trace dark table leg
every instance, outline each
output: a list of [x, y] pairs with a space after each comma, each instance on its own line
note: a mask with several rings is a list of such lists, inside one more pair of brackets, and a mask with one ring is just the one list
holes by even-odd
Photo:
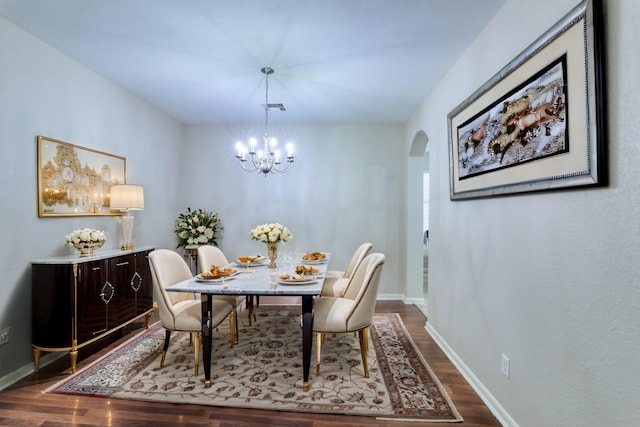
[[303, 329], [302, 333], [303, 361], [303, 391], [309, 391], [309, 378], [310, 366], [311, 352], [313, 337], [313, 296], [307, 295], [302, 295], [302, 305]]
[[212, 309], [212, 294], [201, 295], [202, 309], [202, 337], [203, 359], [205, 378], [205, 388], [211, 388], [211, 361], [212, 339], [211, 315]]

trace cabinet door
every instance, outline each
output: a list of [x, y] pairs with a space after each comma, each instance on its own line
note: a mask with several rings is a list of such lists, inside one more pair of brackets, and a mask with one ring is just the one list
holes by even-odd
[[136, 313], [139, 315], [147, 311], [153, 307], [153, 289], [149, 261], [148, 256], [151, 251], [145, 251], [134, 254], [136, 261], [135, 276], [132, 280], [132, 286], [137, 288]]
[[76, 265], [32, 264], [32, 344], [42, 347], [72, 347], [72, 327], [74, 320], [73, 302], [75, 279], [73, 272]]
[[133, 286], [133, 280], [135, 275], [136, 261], [134, 254], [129, 254], [116, 257], [109, 260], [109, 276], [116, 289], [116, 298], [118, 310], [117, 317], [118, 324], [121, 324], [136, 316], [136, 292]]
[[77, 337], [79, 343], [89, 340], [104, 332], [114, 325], [115, 315], [117, 311], [114, 299], [115, 293], [115, 287], [108, 281], [107, 268], [107, 260], [98, 260], [100, 261], [87, 262], [78, 265], [76, 310], [77, 308]]

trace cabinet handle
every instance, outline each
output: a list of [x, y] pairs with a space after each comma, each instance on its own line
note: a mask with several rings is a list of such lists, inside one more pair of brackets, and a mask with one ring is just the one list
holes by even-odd
[[92, 269], [93, 271], [97, 271], [101, 269], [101, 267], [93, 267]]
[[128, 261], [126, 262], [117, 263], [116, 266], [121, 266], [128, 265], [129, 263]]

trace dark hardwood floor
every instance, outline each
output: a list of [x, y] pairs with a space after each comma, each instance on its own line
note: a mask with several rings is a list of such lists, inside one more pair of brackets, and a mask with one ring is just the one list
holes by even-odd
[[[417, 307], [396, 301], [380, 301], [377, 305], [376, 312], [399, 312], [411, 336], [436, 375], [443, 385], [464, 420], [459, 424], [379, 421], [368, 417], [337, 415], [304, 414], [287, 412], [141, 402], [114, 399], [50, 394], [43, 394], [42, 390], [66, 377], [69, 361], [67, 356], [61, 358], [8, 388], [0, 392], [0, 426], [37, 426], [48, 427], [73, 425], [78, 426], [149, 426], [203, 425], [226, 427], [239, 426], [326, 427], [330, 426], [355, 427], [386, 426], [390, 427], [431, 426], [500, 426], [500, 424], [424, 329], [425, 316]], [[127, 338], [128, 334], [144, 326], [137, 323], [120, 335], [81, 350], [79, 355], [78, 370]], [[269, 300], [263, 299], [260, 304], [268, 304]]]

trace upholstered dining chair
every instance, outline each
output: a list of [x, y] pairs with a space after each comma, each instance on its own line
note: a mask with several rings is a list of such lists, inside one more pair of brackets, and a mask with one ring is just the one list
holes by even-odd
[[317, 298], [314, 302], [314, 317], [313, 328], [316, 333], [317, 361], [316, 373], [320, 374], [321, 348], [326, 333], [335, 334], [339, 333], [358, 332], [359, 342], [364, 374], [364, 378], [369, 378], [369, 374], [367, 358], [368, 344], [368, 329], [371, 324], [375, 310], [376, 300], [382, 268], [385, 261], [385, 255], [380, 253], [374, 253], [367, 256], [359, 265], [354, 274], [350, 284], [343, 297], [325, 297]]
[[[201, 302], [194, 293], [167, 292], [166, 288], [174, 284], [193, 277], [191, 270], [182, 256], [173, 251], [165, 249], [157, 249], [149, 253], [150, 266], [155, 298], [161, 323], [166, 331], [160, 366], [163, 367], [172, 331], [185, 331], [190, 333], [194, 348], [194, 375], [198, 376], [199, 346], [199, 339], [202, 328], [202, 313]], [[212, 328], [217, 326], [232, 312], [232, 307], [227, 301], [213, 301], [212, 312]]]
[[[210, 245], [200, 245], [197, 250], [198, 267], [201, 273], [209, 270], [214, 265], [218, 267], [226, 267], [229, 263], [225, 255], [218, 247]], [[238, 321], [237, 312], [238, 308], [245, 300], [246, 296], [222, 295], [213, 295], [213, 300], [220, 300], [225, 301], [232, 306], [231, 316], [229, 317], [230, 329], [230, 344], [232, 348], [238, 341]]]
[[354, 273], [359, 265], [367, 255], [373, 246], [372, 243], [366, 242], [359, 246], [354, 253], [349, 263], [344, 271], [336, 270], [328, 270], [325, 274], [325, 278], [321, 292], [321, 296], [339, 297], [343, 296], [350, 283]]

